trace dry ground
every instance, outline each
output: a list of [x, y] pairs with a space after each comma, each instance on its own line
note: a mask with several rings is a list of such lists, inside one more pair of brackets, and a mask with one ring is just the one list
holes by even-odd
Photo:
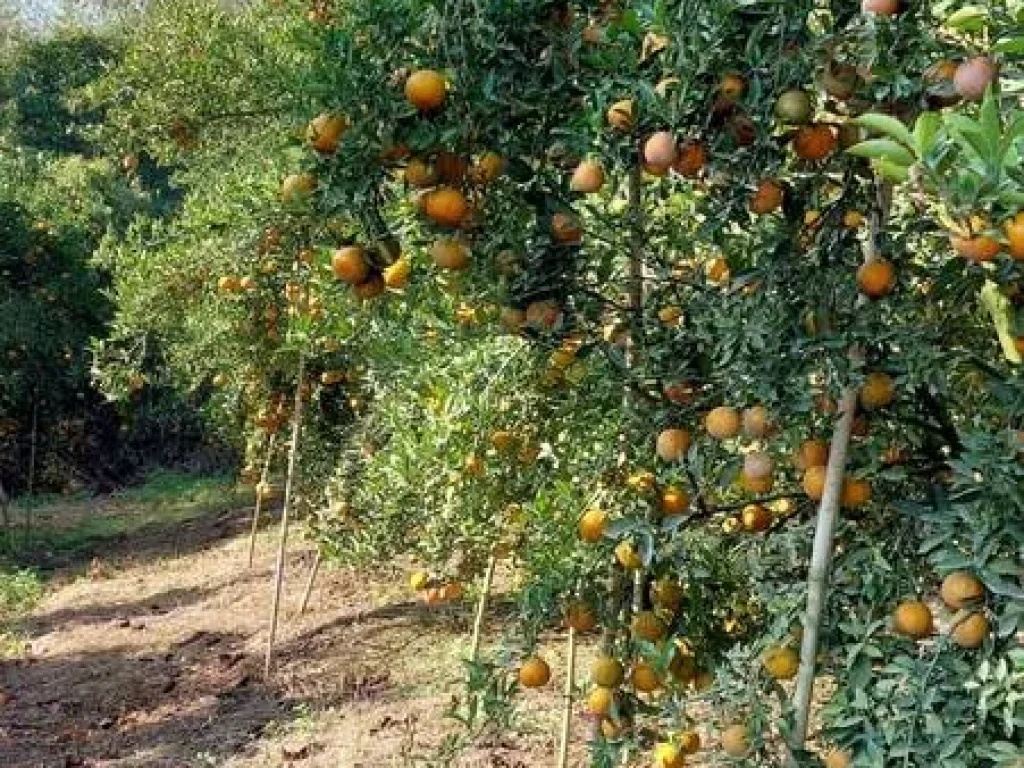
[[[275, 531], [266, 528], [259, 536], [255, 568], [246, 568], [248, 509], [212, 508], [191, 515], [166, 509], [160, 519], [145, 504], [110, 501], [61, 505], [40, 516], [40, 527], [65, 533], [87, 519], [115, 530], [126, 519], [143, 522], [121, 527], [130, 530], [91, 545], [80, 541], [72, 556], [43, 550], [39, 560], [52, 571], [47, 594], [24, 623], [26, 653], [0, 662], [0, 764], [5, 768], [190, 768], [202, 766], [233, 768], [365, 768], [442, 765], [436, 747], [459, 726], [443, 716], [452, 695], [459, 692], [471, 613], [469, 605], [437, 612], [412, 601], [397, 574], [365, 575], [337, 569], [323, 570], [306, 616], [294, 616], [312, 554], [308, 544], [295, 540], [289, 557], [277, 672], [269, 683], [262, 679], [262, 653], [266, 638]], [[557, 679], [545, 692], [524, 697], [520, 726], [512, 733], [479, 744], [461, 756], [455, 765], [524, 768], [552, 765], [559, 699]], [[582, 744], [575, 744], [572, 765], [584, 765]], [[557, 648], [546, 653], [556, 669], [560, 666]]]

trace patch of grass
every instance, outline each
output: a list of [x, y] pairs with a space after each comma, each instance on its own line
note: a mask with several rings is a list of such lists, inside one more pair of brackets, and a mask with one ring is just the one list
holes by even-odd
[[24, 646], [17, 630], [17, 623], [31, 611], [42, 595], [42, 583], [36, 571], [25, 569], [9, 569], [0, 564], [0, 659], [19, 654]]

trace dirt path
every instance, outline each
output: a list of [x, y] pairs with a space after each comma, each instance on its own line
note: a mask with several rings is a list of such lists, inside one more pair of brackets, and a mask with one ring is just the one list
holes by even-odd
[[[227, 767], [365, 768], [441, 765], [437, 747], [456, 727], [443, 716], [452, 695], [459, 692], [470, 617], [469, 605], [440, 614], [411, 601], [400, 577], [368, 577], [337, 569], [323, 571], [307, 616], [294, 617], [312, 552], [297, 542], [290, 558], [277, 674], [269, 685], [262, 681], [261, 665], [273, 555], [273, 532], [261, 533], [255, 569], [245, 568], [247, 510], [210, 513], [166, 527], [148, 527], [112, 542], [87, 567], [64, 565], [26, 625], [30, 646], [24, 658], [0, 663], [0, 763], [6, 768], [172, 768]], [[524, 701], [524, 719], [515, 733], [462, 755], [454, 765], [523, 768], [552, 765], [558, 698], [555, 686]]]

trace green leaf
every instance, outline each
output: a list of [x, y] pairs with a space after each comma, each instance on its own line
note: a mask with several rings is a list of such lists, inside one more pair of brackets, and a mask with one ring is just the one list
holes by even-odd
[[887, 180], [897, 184], [905, 183], [909, 180], [910, 176], [908, 167], [899, 163], [884, 159], [873, 161], [873, 168], [878, 175]]
[[906, 167], [910, 166], [916, 161], [912, 153], [900, 144], [890, 139], [870, 139], [857, 144], [847, 150], [849, 154], [874, 160], [882, 160]]
[[1016, 349], [1015, 340], [1011, 330], [1013, 323], [1013, 308], [1008, 298], [1004, 295], [995, 282], [987, 281], [979, 293], [982, 304], [990, 314], [1005, 357], [1010, 362], [1018, 365], [1022, 363], [1021, 355]]
[[989, 13], [986, 7], [978, 5], [970, 5], [961, 8], [945, 19], [944, 26], [960, 31], [971, 32], [976, 32], [984, 30], [988, 23]]
[[928, 111], [921, 114], [915, 124], [913, 134], [915, 151], [919, 158], [929, 154], [935, 148], [941, 123], [941, 116], [935, 112]]
[[852, 123], [879, 134], [886, 136], [901, 144], [908, 149], [914, 148], [915, 144], [914, 138], [907, 127], [899, 120], [891, 116], [877, 113], [868, 113], [855, 118]]

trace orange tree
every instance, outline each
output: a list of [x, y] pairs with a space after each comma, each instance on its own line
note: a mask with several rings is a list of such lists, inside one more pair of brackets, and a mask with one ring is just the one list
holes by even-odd
[[[538, 631], [564, 614], [581, 630], [598, 621], [604, 632], [587, 702], [602, 727], [593, 745], [596, 765], [652, 748], [657, 765], [681, 765], [704, 738], [710, 760], [763, 765], [1010, 764], [1019, 734], [1020, 545], [1022, 388], [1019, 365], [1020, 121], [1011, 96], [1018, 81], [1020, 8], [1006, 3], [979, 10], [946, 3], [596, 2], [392, 2], [260, 5], [234, 16], [199, 3], [160, 7], [112, 82], [125, 121], [123, 138], [182, 165], [192, 200], [156, 258], [148, 235], [113, 257], [130, 334], [162, 321], [162, 337], [178, 341], [171, 369], [232, 384], [220, 403], [240, 405], [253, 427], [274, 428], [297, 354], [310, 355], [324, 375], [310, 393], [357, 378], [368, 413], [348, 421], [343, 434], [320, 428], [304, 486], [311, 501], [341, 456], [319, 532], [339, 555], [364, 560], [410, 552], [430, 570], [416, 584], [438, 589], [478, 572], [483, 557], [517, 543], [523, 622], [508, 662], [533, 654]], [[528, 472], [500, 453], [517, 440], [542, 451]], [[827, 707], [807, 712], [815, 672], [835, 685]], [[521, 685], [546, 684], [548, 664], [530, 657], [519, 671]], [[190, 276], [177, 302], [163, 288]], [[497, 324], [520, 339], [486, 339]], [[804, 747], [810, 718], [815, 750]]]

